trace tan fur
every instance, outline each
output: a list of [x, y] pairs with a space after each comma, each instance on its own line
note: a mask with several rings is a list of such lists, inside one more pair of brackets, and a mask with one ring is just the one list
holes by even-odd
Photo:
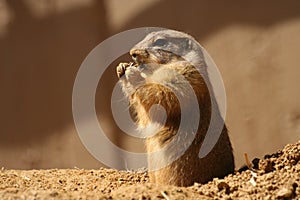
[[[181, 120], [182, 113], [189, 113], [194, 109], [188, 95], [188, 89], [184, 81], [186, 80], [193, 89], [198, 101], [200, 113], [200, 117], [199, 126], [195, 134], [195, 138], [185, 152], [180, 157], [170, 164], [158, 170], [149, 172], [151, 182], [155, 183], [182, 186], [187, 186], [191, 185], [195, 182], [205, 183], [215, 177], [222, 177], [234, 171], [234, 160], [230, 141], [227, 130], [225, 125], [218, 141], [211, 152], [205, 157], [201, 159], [198, 156], [200, 148], [209, 126], [211, 115], [211, 107], [214, 100], [210, 98], [207, 81], [206, 72], [203, 67], [204, 63], [201, 56], [197, 58], [203, 70], [200, 72], [189, 62], [185, 61], [182, 57], [172, 53], [166, 52], [156, 54], [157, 49], [149, 50], [149, 46], [153, 45], [156, 37], [165, 37], [168, 42], [173, 42], [173, 39], [168, 39], [171, 35], [180, 39], [172, 44], [172, 49], [178, 46], [178, 51], [182, 51], [180, 41], [186, 38], [194, 42], [192, 37], [186, 34], [178, 32], [166, 32], [159, 32], [147, 37], [133, 48], [130, 52], [136, 63], [121, 63], [117, 68], [117, 72], [123, 87], [125, 94], [127, 94], [130, 100], [130, 107], [142, 131], [152, 124], [156, 124], [160, 128], [154, 129], [154, 135], [146, 139], [147, 152], [149, 153], [157, 151], [169, 144], [177, 134], [193, 134], [191, 133], [182, 133], [178, 132], [179, 127]], [[167, 119], [163, 125], [159, 117], [154, 114], [150, 114], [150, 108], [156, 104], [161, 106], [166, 110]], [[150, 168], [174, 155], [167, 151], [162, 153], [160, 157], [149, 157], [148, 162]], [[150, 64], [149, 71], [144, 74], [142, 70], [138, 70], [140, 65]], [[175, 90], [185, 98], [184, 105], [180, 105], [178, 98], [174, 92]], [[185, 54], [189, 54], [188, 50], [201, 54], [196, 47], [188, 47]], [[180, 145], [184, 146], [186, 141], [181, 141]], [[176, 151], [178, 146], [171, 151]]]

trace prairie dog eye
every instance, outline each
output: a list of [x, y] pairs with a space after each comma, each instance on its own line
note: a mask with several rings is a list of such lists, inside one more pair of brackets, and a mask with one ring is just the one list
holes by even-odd
[[167, 40], [165, 39], [159, 38], [161, 39], [157, 39], [153, 44], [155, 46], [165, 46], [167, 44]]

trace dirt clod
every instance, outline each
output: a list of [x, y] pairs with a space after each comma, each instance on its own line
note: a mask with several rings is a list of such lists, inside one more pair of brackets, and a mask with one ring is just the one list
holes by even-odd
[[265, 159], [267, 160], [261, 160], [259, 163], [259, 169], [263, 170], [266, 174], [267, 173], [271, 172], [275, 169], [274, 167], [274, 163], [269, 159]]

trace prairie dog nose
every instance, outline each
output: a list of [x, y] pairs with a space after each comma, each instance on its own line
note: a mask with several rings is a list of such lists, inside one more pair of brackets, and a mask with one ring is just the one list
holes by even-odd
[[149, 54], [147, 50], [143, 49], [133, 49], [130, 51], [130, 55], [131, 55], [133, 60], [137, 63], [140, 64], [145, 62], [149, 56]]

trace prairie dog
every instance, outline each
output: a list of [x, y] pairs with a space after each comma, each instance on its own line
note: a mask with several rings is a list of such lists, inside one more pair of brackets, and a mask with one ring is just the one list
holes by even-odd
[[[201, 48], [195, 39], [191, 36], [182, 32], [171, 30], [164, 30], [150, 33], [140, 42], [131, 49], [130, 53], [134, 62], [124, 63], [120, 63], [117, 67], [117, 74], [121, 82], [123, 91], [129, 99], [130, 104], [129, 107], [143, 135], [147, 136], [146, 143], [146, 150], [149, 155], [148, 161], [150, 181], [154, 183], [181, 186], [189, 186], [194, 184], [194, 182], [204, 183], [209, 181], [216, 177], [223, 177], [228, 174], [234, 172], [234, 160], [232, 147], [225, 124], [218, 141], [210, 153], [205, 157], [200, 159], [198, 155], [202, 143], [204, 139], [210, 123], [211, 115], [211, 108], [215, 100], [209, 93], [208, 87], [210, 87], [209, 79], [207, 73], [207, 66]], [[200, 117], [196, 124], [191, 122], [198, 117], [192, 114], [196, 108], [200, 110]], [[188, 119], [183, 119], [183, 116], [188, 116]], [[151, 154], [156, 152], [160, 152], [157, 154]], [[163, 108], [163, 112], [159, 108]]]

